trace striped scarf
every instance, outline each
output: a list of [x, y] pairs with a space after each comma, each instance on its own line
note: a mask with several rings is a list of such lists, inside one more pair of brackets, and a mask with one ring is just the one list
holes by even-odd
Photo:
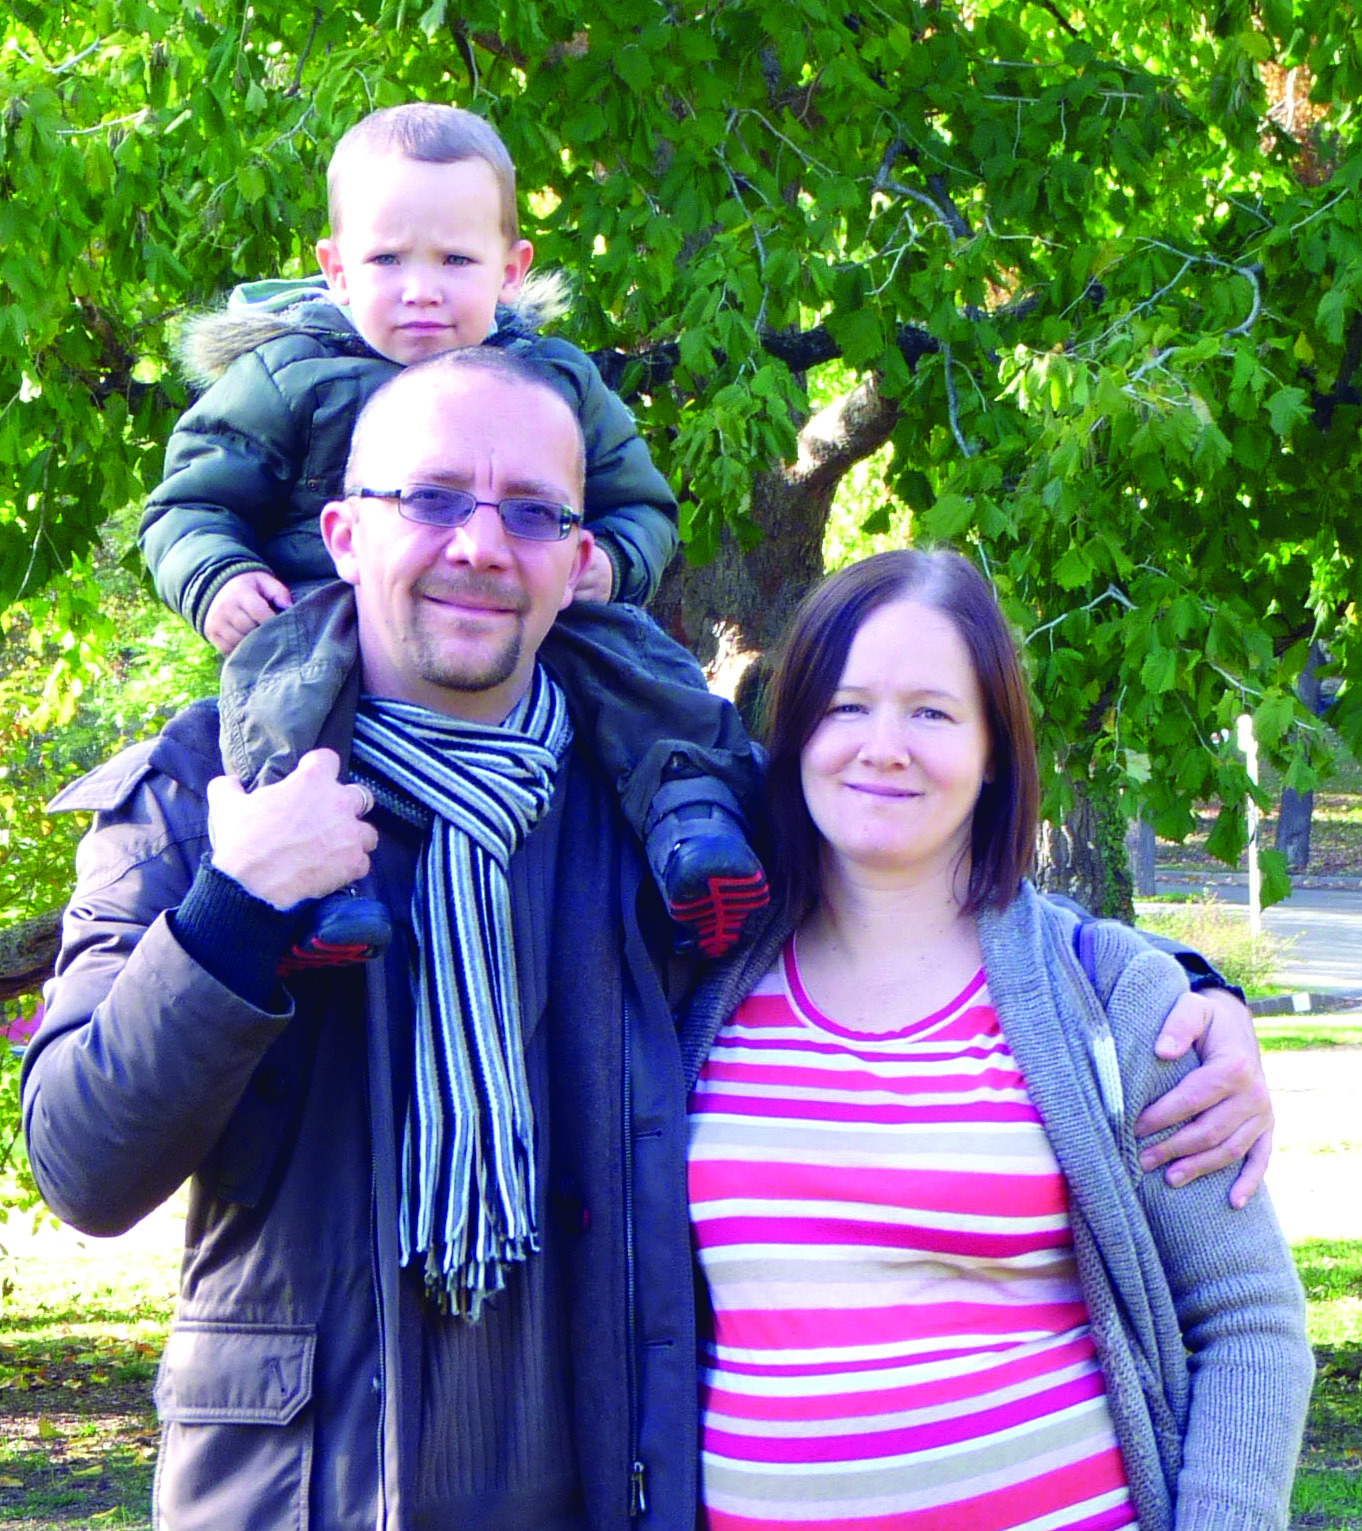
[[549, 806], [557, 768], [572, 739], [565, 700], [558, 686], [537, 666], [529, 693], [500, 727], [463, 722], [405, 702], [365, 697], [356, 715], [353, 746], [356, 775], [385, 807], [428, 831], [413, 893], [415, 1033], [414, 1078], [404, 1128], [401, 1168], [400, 1251], [404, 1266], [423, 1256], [426, 1290], [443, 1309], [476, 1322], [485, 1299], [504, 1287], [507, 1267], [538, 1248], [532, 1111], [525, 1072], [508, 874], [509, 859]]

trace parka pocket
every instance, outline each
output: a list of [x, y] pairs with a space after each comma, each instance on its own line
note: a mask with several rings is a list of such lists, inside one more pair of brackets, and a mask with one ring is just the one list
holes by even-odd
[[154, 1489], [155, 1525], [181, 1531], [284, 1531], [306, 1531], [313, 1441], [312, 1389], [316, 1332], [314, 1326], [283, 1326], [187, 1321], [174, 1325], [163, 1353], [154, 1396], [164, 1433]]

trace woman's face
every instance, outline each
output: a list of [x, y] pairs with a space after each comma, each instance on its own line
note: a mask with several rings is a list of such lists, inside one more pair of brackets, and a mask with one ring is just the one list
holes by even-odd
[[946, 889], [963, 887], [956, 875], [968, 876], [971, 817], [982, 785], [988, 777], [990, 749], [983, 699], [968, 649], [951, 619], [934, 607], [906, 598], [881, 607], [868, 617], [853, 639], [839, 684], [801, 755], [801, 777], [806, 804], [836, 867], [873, 874], [877, 881], [917, 881], [939, 875]]

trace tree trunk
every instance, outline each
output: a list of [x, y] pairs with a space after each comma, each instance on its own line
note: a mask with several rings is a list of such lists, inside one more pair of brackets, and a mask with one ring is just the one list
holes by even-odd
[[1285, 856], [1288, 870], [1293, 873], [1304, 871], [1309, 865], [1314, 792], [1299, 794], [1288, 788], [1283, 788], [1274, 842], [1275, 848]]
[[778, 640], [798, 602], [823, 573], [822, 546], [829, 513], [838, 484], [850, 467], [886, 442], [898, 415], [897, 403], [883, 399], [873, 376], [812, 418], [800, 430], [797, 462], [753, 476], [749, 513], [763, 534], [755, 546], [745, 552], [726, 531], [714, 561], [698, 567], [677, 558], [668, 570], [651, 610], [653, 616], [670, 635], [697, 656], [717, 690], [736, 701], [750, 727], [764, 669], [758, 662]]
[[1094, 915], [1133, 922], [1134, 915], [1131, 878], [1125, 849], [1125, 821], [1115, 789], [1093, 781], [1074, 786], [1074, 806], [1062, 825], [1044, 821], [1039, 830], [1037, 856], [1037, 885], [1042, 891], [1061, 894], [1073, 899]]
[[[1275, 848], [1286, 857], [1288, 871], [1303, 872], [1309, 865], [1313, 802], [1313, 792], [1298, 794], [1293, 789], [1283, 788], [1275, 838]], [[1317, 718], [1326, 708], [1321, 695], [1321, 686], [1317, 672], [1326, 657], [1320, 645], [1315, 643], [1311, 647], [1297, 683], [1297, 693], [1302, 703]]]
[[0, 1003], [38, 991], [46, 980], [52, 976], [57, 955], [60, 935], [61, 911], [55, 910], [21, 922], [0, 931]]
[[1152, 825], [1141, 819], [1137, 819], [1131, 822], [1127, 831], [1126, 844], [1134, 897], [1153, 897], [1156, 891], [1155, 848], [1155, 837]]

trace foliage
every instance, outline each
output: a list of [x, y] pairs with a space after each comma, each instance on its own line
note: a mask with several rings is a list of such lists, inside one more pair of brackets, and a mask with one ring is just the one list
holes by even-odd
[[0, 654], [0, 926], [63, 904], [70, 886], [74, 844], [85, 827], [84, 817], [47, 814], [44, 803], [57, 790], [110, 755], [122, 745], [154, 734], [181, 706], [216, 689], [216, 657], [203, 642], [151, 602], [125, 557], [133, 538], [130, 517], [120, 513], [104, 529], [104, 540], [79, 578], [99, 603], [94, 624], [81, 641], [65, 631], [82, 649], [57, 686], [53, 668], [63, 649], [62, 623], [35, 618], [32, 602], [0, 614], [0, 631], [6, 640]]
[[1202, 900], [1169, 906], [1156, 912], [1143, 912], [1140, 917], [1140, 928], [1177, 940], [1204, 954], [1228, 980], [1251, 996], [1277, 992], [1279, 986], [1272, 984], [1272, 974], [1280, 967], [1290, 942], [1264, 931], [1253, 937], [1246, 920], [1210, 895]]
[[47, 1230], [13, 1262], [3, 1307], [3, 1338], [0, 1343], [0, 1524], [146, 1527], [158, 1433], [150, 1389], [173, 1309], [177, 1253], [169, 1240], [138, 1237], [114, 1245]]
[[[0, 84], [0, 274], [10, 300], [0, 318], [0, 603], [53, 590], [67, 646], [100, 645], [94, 587], [80, 574], [101, 522], [145, 491], [182, 392], [170, 359], [171, 321], [247, 276], [304, 271], [323, 225], [322, 166], [330, 143], [368, 107], [417, 96], [460, 100], [495, 119], [516, 158], [541, 264], [566, 266], [580, 286], [572, 338], [632, 358], [622, 374], [659, 458], [681, 491], [691, 556], [708, 556], [724, 528], [751, 542], [753, 474], [794, 456], [810, 376], [832, 356], [896, 406], [889, 480], [927, 536], [972, 544], [1030, 639], [1046, 759], [1072, 778], [1099, 772], [1141, 803], [1161, 834], [1180, 836], [1198, 799], [1223, 803], [1210, 849], [1231, 859], [1242, 845], [1245, 772], [1229, 740], [1235, 714], [1251, 710], [1262, 746], [1298, 788], [1312, 784], [1290, 684], [1311, 636], [1324, 638], [1345, 681], [1333, 720], [1350, 749], [1362, 742], [1355, 593], [1362, 533], [1346, 492], [1358, 473], [1362, 282], [1356, 123], [1362, 47], [1354, 4], [1331, 0], [1040, 4], [853, 6], [822, 0], [612, 0], [583, 14], [564, 0], [417, 6], [385, 0], [312, 7], [295, 0], [98, 0], [86, 7], [22, 0], [10, 8]], [[1050, 807], [1064, 804], [1065, 776], [1046, 774]]]

